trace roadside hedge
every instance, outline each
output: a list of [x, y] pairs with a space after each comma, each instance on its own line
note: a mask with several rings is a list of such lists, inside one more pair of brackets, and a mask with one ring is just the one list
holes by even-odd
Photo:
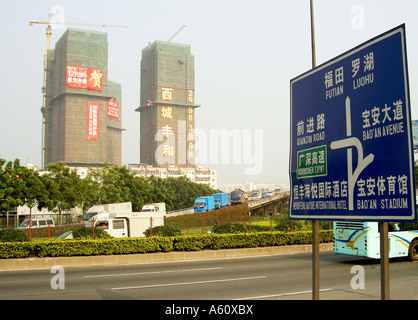
[[[144, 253], [178, 251], [196, 251], [208, 249], [212, 250], [232, 248], [243, 248], [273, 246], [279, 246], [299, 244], [310, 244], [312, 240], [312, 233], [308, 231], [300, 231], [298, 232], [262, 232], [249, 234], [245, 233], [231, 234], [213, 234], [186, 236], [164, 237], [155, 237], [112, 239], [59, 240], [47, 240], [28, 242], [6, 242], [0, 243], [0, 258], [5, 259], [10, 258], [41, 257], [79, 256], [133, 254]], [[320, 231], [320, 243], [332, 242], [332, 231], [328, 230]]]
[[79, 256], [123, 254], [145, 253], [162, 251], [166, 252], [172, 250], [172, 242], [170, 239], [157, 237], [151, 238], [114, 239], [104, 239], [72, 240], [38, 241], [33, 243], [33, 254], [39, 257]]

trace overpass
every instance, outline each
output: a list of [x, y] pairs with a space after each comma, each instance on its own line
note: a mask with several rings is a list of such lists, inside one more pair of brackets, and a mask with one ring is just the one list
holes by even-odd
[[248, 206], [249, 213], [252, 215], [261, 215], [265, 216], [272, 215], [276, 215], [284, 210], [288, 205], [290, 193], [286, 192], [282, 193], [268, 197], [263, 198], [259, 200], [249, 201]]
[[[267, 197], [263, 198], [259, 200], [249, 201], [248, 204], [248, 212], [252, 215], [261, 215], [265, 216], [270, 215], [276, 215], [280, 212], [284, 212], [284, 209], [288, 207], [290, 192], [285, 192], [280, 194]], [[193, 214], [195, 208], [191, 207], [183, 209], [167, 212], [167, 217], [173, 217], [177, 216]]]

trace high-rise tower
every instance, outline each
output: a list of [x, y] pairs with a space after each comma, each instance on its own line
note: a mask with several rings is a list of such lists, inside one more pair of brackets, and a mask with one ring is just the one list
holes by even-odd
[[121, 165], [121, 88], [120, 84], [108, 80], [108, 51], [107, 34], [103, 32], [88, 31], [69, 28], [57, 42], [55, 48], [50, 55], [48, 85], [48, 113], [43, 110], [45, 128], [44, 165], [53, 162], [62, 162], [66, 165], [73, 166], [102, 166], [107, 162], [112, 165]]
[[199, 106], [195, 104], [194, 57], [191, 53], [190, 45], [181, 44], [162, 41], [156, 41], [142, 50], [140, 105], [136, 110], [140, 112], [140, 161], [149, 165], [160, 166], [174, 165], [178, 167], [193, 167], [195, 162], [194, 147], [195, 108]]

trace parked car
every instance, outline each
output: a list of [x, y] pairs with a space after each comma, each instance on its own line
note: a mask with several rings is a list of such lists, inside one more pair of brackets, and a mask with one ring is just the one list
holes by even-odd
[[[31, 221], [31, 228], [39, 228], [46, 227], [50, 226], [54, 228], [55, 224], [52, 218], [32, 218]], [[25, 219], [17, 228], [18, 229], [28, 229], [29, 227], [29, 219]]]
[[66, 232], [57, 237], [56, 239], [63, 239], [61, 240], [68, 239], [74, 239], [73, 232], [71, 231], [67, 231], [69, 232]]

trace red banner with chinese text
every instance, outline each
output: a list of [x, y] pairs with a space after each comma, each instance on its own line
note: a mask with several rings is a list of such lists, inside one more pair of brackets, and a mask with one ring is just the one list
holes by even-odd
[[103, 72], [98, 69], [93, 69], [67, 66], [66, 79], [66, 87], [72, 88], [93, 90], [100, 91], [102, 90], [102, 84]]
[[117, 101], [110, 99], [107, 102], [107, 117], [110, 118], [118, 120], [118, 101]]
[[87, 139], [90, 140], [98, 140], [99, 128], [99, 107], [100, 107], [98, 102], [88, 102], [87, 111]]

